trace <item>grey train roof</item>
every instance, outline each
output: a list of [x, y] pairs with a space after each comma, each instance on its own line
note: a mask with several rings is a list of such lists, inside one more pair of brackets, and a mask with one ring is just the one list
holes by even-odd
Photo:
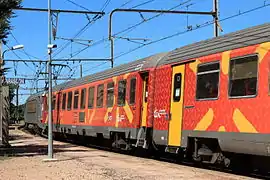
[[157, 66], [158, 62], [168, 53], [161, 53], [141, 59], [128, 63], [118, 66], [114, 68], [93, 74], [71, 81], [64, 83], [58, 85], [53, 88], [53, 91], [59, 91], [59, 90], [71, 88], [76, 86], [81, 85], [100, 80], [102, 80], [116, 76], [127, 73], [133, 72], [138, 70], [142, 70], [153, 67]]
[[176, 49], [176, 50], [172, 51], [164, 58], [159, 62], [159, 65], [174, 63], [181, 62], [179, 61], [187, 60], [217, 53], [222, 52], [229, 50], [247, 46], [254, 45], [259, 43], [268, 42], [270, 41], [270, 22], [265, 24], [249, 28], [231, 33], [225, 35], [202, 41]]
[[44, 92], [42, 91], [37, 93], [36, 93], [29, 96], [26, 101], [31, 101], [42, 95]]

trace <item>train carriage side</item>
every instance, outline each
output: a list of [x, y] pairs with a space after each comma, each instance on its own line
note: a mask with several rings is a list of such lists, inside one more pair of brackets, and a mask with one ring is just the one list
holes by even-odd
[[[114, 139], [114, 146], [119, 147], [129, 148], [130, 144], [129, 140], [132, 140], [133, 144], [137, 144], [138, 134], [143, 123], [146, 122], [147, 114], [147, 105], [143, 104], [143, 95], [147, 94], [145, 86], [148, 82], [147, 75], [152, 66], [166, 54], [162, 53], [146, 58], [99, 73], [88, 76], [84, 78], [66, 83], [54, 88], [53, 97], [53, 114], [54, 132], [56, 133], [89, 136], [107, 139]], [[48, 119], [47, 109], [44, 107], [43, 118], [45, 125]], [[46, 95], [44, 101], [47, 101]]]
[[270, 142], [270, 127], [268, 124], [270, 96], [269, 90], [270, 36], [270, 23], [250, 28], [241, 31], [180, 48], [170, 53], [166, 59], [161, 62], [156, 72], [156, 82], [154, 108], [154, 126], [153, 139], [156, 144], [166, 146], [166, 151], [179, 154], [180, 150], [189, 153], [194, 160], [201, 160], [213, 163], [227, 158], [217, 158], [223, 156], [222, 152], [228, 152], [269, 156]]

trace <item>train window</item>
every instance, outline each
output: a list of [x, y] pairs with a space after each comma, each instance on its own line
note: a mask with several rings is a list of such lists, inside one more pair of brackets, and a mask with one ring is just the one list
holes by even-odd
[[94, 95], [95, 87], [90, 87], [88, 90], [88, 108], [93, 108], [94, 104]]
[[220, 66], [219, 62], [213, 62], [209, 63], [201, 64], [198, 66], [197, 73], [197, 82], [196, 95], [196, 99], [200, 100], [207, 99], [211, 99], [216, 98], [218, 97], [219, 85], [219, 78]]
[[54, 110], [56, 105], [56, 96], [54, 94], [52, 102], [52, 110]]
[[85, 107], [86, 98], [85, 100], [86, 94], [86, 89], [85, 88], [81, 90], [81, 94], [80, 103], [80, 108], [82, 109], [86, 108]]
[[107, 104], [106, 102], [107, 106], [108, 107], [112, 107], [114, 103], [114, 82], [110, 82], [112, 83], [108, 83], [107, 86]]
[[253, 96], [257, 94], [257, 86], [258, 66], [258, 58], [257, 54], [252, 56], [248, 56], [230, 60], [230, 69], [229, 90], [229, 97], [234, 97]]
[[145, 90], [144, 97], [144, 101], [147, 102], [148, 96], [148, 77], [146, 77], [145, 80]]
[[68, 92], [68, 97], [67, 110], [71, 110], [72, 102], [72, 96], [73, 92]]
[[117, 101], [119, 106], [124, 106], [125, 104], [126, 88], [126, 80], [122, 80], [118, 82], [118, 101]]
[[66, 93], [64, 93], [62, 97], [62, 110], [65, 110], [66, 108]]
[[98, 85], [97, 90], [97, 105], [96, 103], [97, 107], [103, 107], [103, 101], [104, 89], [104, 85], [102, 84], [103, 85]]
[[130, 81], [130, 87], [129, 102], [131, 104], [135, 104], [136, 99], [135, 101], [136, 95], [136, 78], [132, 78]]
[[179, 102], [181, 98], [181, 90], [182, 74], [180, 73], [176, 74], [174, 76], [174, 80], [173, 95], [173, 101], [175, 102]]
[[79, 93], [79, 92], [77, 89], [74, 94], [74, 98], [73, 107], [74, 109], [78, 109]]

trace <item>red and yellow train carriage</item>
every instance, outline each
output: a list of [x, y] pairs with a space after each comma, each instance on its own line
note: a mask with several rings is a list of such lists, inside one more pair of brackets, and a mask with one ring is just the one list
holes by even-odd
[[[196, 160], [201, 160], [207, 157], [209, 162], [216, 162], [218, 158], [224, 160], [224, 152], [229, 152], [268, 156], [270, 152], [270, 141], [269, 110], [270, 98], [269, 94], [270, 60], [270, 23], [262, 25], [186, 46], [167, 53], [163, 53], [129, 63], [109, 70], [72, 81], [54, 87], [53, 112], [54, 132], [87, 136], [100, 136], [106, 139], [112, 139], [114, 146], [128, 148], [141, 146], [146, 149], [152, 146], [165, 148], [167, 152], [190, 154]], [[41, 124], [46, 126], [47, 116], [46, 105], [47, 97], [43, 96], [43, 114]]]

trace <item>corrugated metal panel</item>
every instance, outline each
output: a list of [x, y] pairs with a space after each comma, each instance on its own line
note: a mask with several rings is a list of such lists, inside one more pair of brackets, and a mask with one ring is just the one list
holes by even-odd
[[167, 53], [162, 53], [155, 55], [145, 58], [138, 60], [125, 64], [115, 67], [116, 68], [106, 70], [98, 73], [92, 74], [88, 76], [61, 84], [54, 87], [52, 91], [58, 91], [64, 89], [66, 89], [85, 84], [97, 81], [102, 80], [123, 74], [129, 73], [138, 70], [143, 70], [151, 67], [155, 67], [158, 63]]
[[159, 62], [159, 65], [166, 64], [181, 62], [182, 61], [200, 57], [230, 50], [256, 44], [270, 41], [270, 22], [265, 24], [261, 25], [239, 31], [218, 37], [196, 43], [179, 48], [169, 53], [168, 56]]

